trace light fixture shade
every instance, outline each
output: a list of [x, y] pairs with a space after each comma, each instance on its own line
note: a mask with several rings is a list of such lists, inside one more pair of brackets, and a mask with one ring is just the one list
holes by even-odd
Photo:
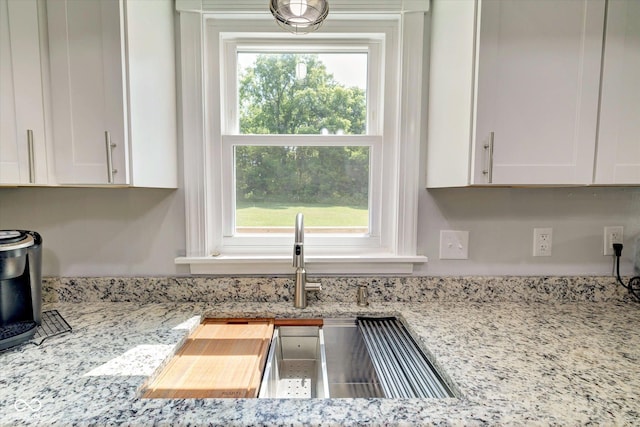
[[270, 0], [270, 9], [278, 24], [283, 28], [295, 34], [304, 34], [315, 31], [320, 28], [329, 11], [328, 0]]

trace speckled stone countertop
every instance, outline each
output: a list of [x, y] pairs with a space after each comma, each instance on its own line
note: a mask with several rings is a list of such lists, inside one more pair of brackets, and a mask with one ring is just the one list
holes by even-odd
[[[111, 302], [89, 299], [76, 302], [46, 302], [44, 310], [57, 309], [73, 328], [73, 332], [50, 338], [41, 345], [26, 344], [0, 354], [0, 425], [38, 424], [49, 425], [118, 425], [366, 425], [371, 424], [438, 425], [640, 425], [640, 304], [613, 299], [599, 302], [558, 300], [541, 302], [491, 301], [373, 301], [369, 308], [358, 307], [354, 301], [313, 301], [306, 310], [294, 309], [290, 302], [223, 301], [207, 302]], [[401, 315], [459, 395], [448, 399], [264, 399], [140, 399], [140, 390], [148, 378], [165, 362], [203, 315], [215, 317], [255, 316], [298, 317], [333, 317], [386, 313]]]

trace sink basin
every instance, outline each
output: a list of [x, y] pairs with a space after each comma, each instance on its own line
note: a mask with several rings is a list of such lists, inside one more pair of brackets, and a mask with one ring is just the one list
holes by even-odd
[[330, 396], [327, 386], [327, 375], [323, 331], [319, 326], [280, 326], [275, 328], [265, 367], [258, 398], [326, 398]]
[[385, 397], [377, 375], [361, 334], [358, 330], [355, 319], [325, 319], [323, 327], [326, 355], [327, 377], [330, 398], [341, 398], [358, 397], [362, 398]]
[[452, 394], [409, 335], [395, 318], [373, 319], [324, 319], [322, 326], [276, 326], [268, 354], [258, 398], [345, 398], [422, 397], [450, 397]]

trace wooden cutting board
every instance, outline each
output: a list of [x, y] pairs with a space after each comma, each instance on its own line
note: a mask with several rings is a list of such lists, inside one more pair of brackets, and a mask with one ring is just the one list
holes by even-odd
[[156, 379], [150, 383], [143, 397], [148, 398], [246, 398], [257, 397], [268, 350], [274, 327], [274, 319], [206, 319], [191, 335], [183, 346]]

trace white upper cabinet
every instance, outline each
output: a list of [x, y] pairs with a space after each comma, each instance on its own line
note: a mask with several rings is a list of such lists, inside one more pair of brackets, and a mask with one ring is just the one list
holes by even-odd
[[58, 184], [108, 184], [150, 187], [177, 187], [177, 154], [174, 39], [172, 2], [168, 0], [147, 1], [143, 0], [49, 0], [47, 4], [47, 15], [51, 72], [53, 129], [56, 172]]
[[574, 0], [552, 1], [526, 0], [511, 1], [495, 0], [432, 0], [431, 66], [430, 70], [427, 187], [440, 187], [479, 185], [576, 185], [592, 183], [597, 123], [599, 87], [605, 4], [605, 0]]
[[609, 0], [608, 7], [603, 68], [601, 103], [595, 180], [595, 184], [640, 184], [640, 0]]
[[0, 0], [0, 184], [16, 185], [31, 184], [43, 185], [47, 183], [47, 160], [45, 123], [38, 9], [36, 0]]
[[592, 182], [597, 122], [599, 86], [605, 5], [604, 1], [582, 0], [542, 1], [538, 0], [482, 0], [478, 42], [475, 137], [472, 177], [474, 184], [588, 184]]
[[[127, 149], [125, 113], [123, 38], [121, 32], [121, 4], [117, 1], [52, 0], [47, 2], [53, 107], [52, 111], [57, 182], [64, 184], [128, 184], [126, 172], [128, 158]], [[108, 157], [112, 158], [112, 169], [117, 171], [110, 174], [108, 170]], [[113, 145], [107, 150], [107, 137]]]

